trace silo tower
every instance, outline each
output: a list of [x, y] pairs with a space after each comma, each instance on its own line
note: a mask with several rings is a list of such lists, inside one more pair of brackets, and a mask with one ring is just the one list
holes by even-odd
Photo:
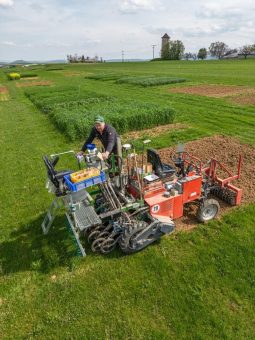
[[166, 32], [162, 37], [161, 40], [162, 38], [161, 53], [161, 58], [162, 56], [162, 52], [165, 45], [169, 43], [170, 39], [170, 38]]

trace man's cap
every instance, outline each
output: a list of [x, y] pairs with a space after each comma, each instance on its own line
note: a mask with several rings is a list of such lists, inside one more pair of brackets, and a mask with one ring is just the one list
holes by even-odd
[[105, 120], [103, 116], [97, 115], [94, 120], [95, 123], [105, 123]]

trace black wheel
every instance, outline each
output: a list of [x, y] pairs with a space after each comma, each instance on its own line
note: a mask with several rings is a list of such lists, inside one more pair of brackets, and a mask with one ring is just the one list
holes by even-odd
[[135, 237], [139, 235], [140, 231], [141, 232], [148, 226], [146, 222], [142, 221], [138, 221], [133, 223], [133, 225], [128, 227], [121, 236], [119, 241], [119, 245], [121, 249], [123, 252], [128, 254], [137, 252], [141, 250], [146, 247], [150, 242], [151, 244], [151, 240], [149, 241], [148, 239], [137, 242], [135, 241]]
[[213, 199], [207, 199], [209, 200], [205, 200], [203, 204], [199, 207], [197, 214], [197, 219], [201, 222], [207, 222], [215, 218], [217, 215], [220, 209], [220, 206], [217, 200]]

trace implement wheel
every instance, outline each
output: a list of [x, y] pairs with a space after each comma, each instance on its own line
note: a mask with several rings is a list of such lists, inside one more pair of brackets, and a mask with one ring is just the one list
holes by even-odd
[[206, 199], [203, 204], [201, 204], [198, 210], [197, 215], [197, 219], [201, 222], [207, 222], [215, 218], [217, 215], [220, 209], [220, 206], [217, 200], [213, 199]]

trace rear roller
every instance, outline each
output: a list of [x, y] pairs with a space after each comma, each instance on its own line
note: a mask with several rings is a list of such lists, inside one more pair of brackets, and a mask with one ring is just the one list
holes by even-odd
[[216, 187], [215, 187], [209, 192], [215, 196], [219, 198], [223, 201], [231, 205], [232, 206], [236, 205], [236, 193], [227, 188], [222, 188], [218, 186]]

